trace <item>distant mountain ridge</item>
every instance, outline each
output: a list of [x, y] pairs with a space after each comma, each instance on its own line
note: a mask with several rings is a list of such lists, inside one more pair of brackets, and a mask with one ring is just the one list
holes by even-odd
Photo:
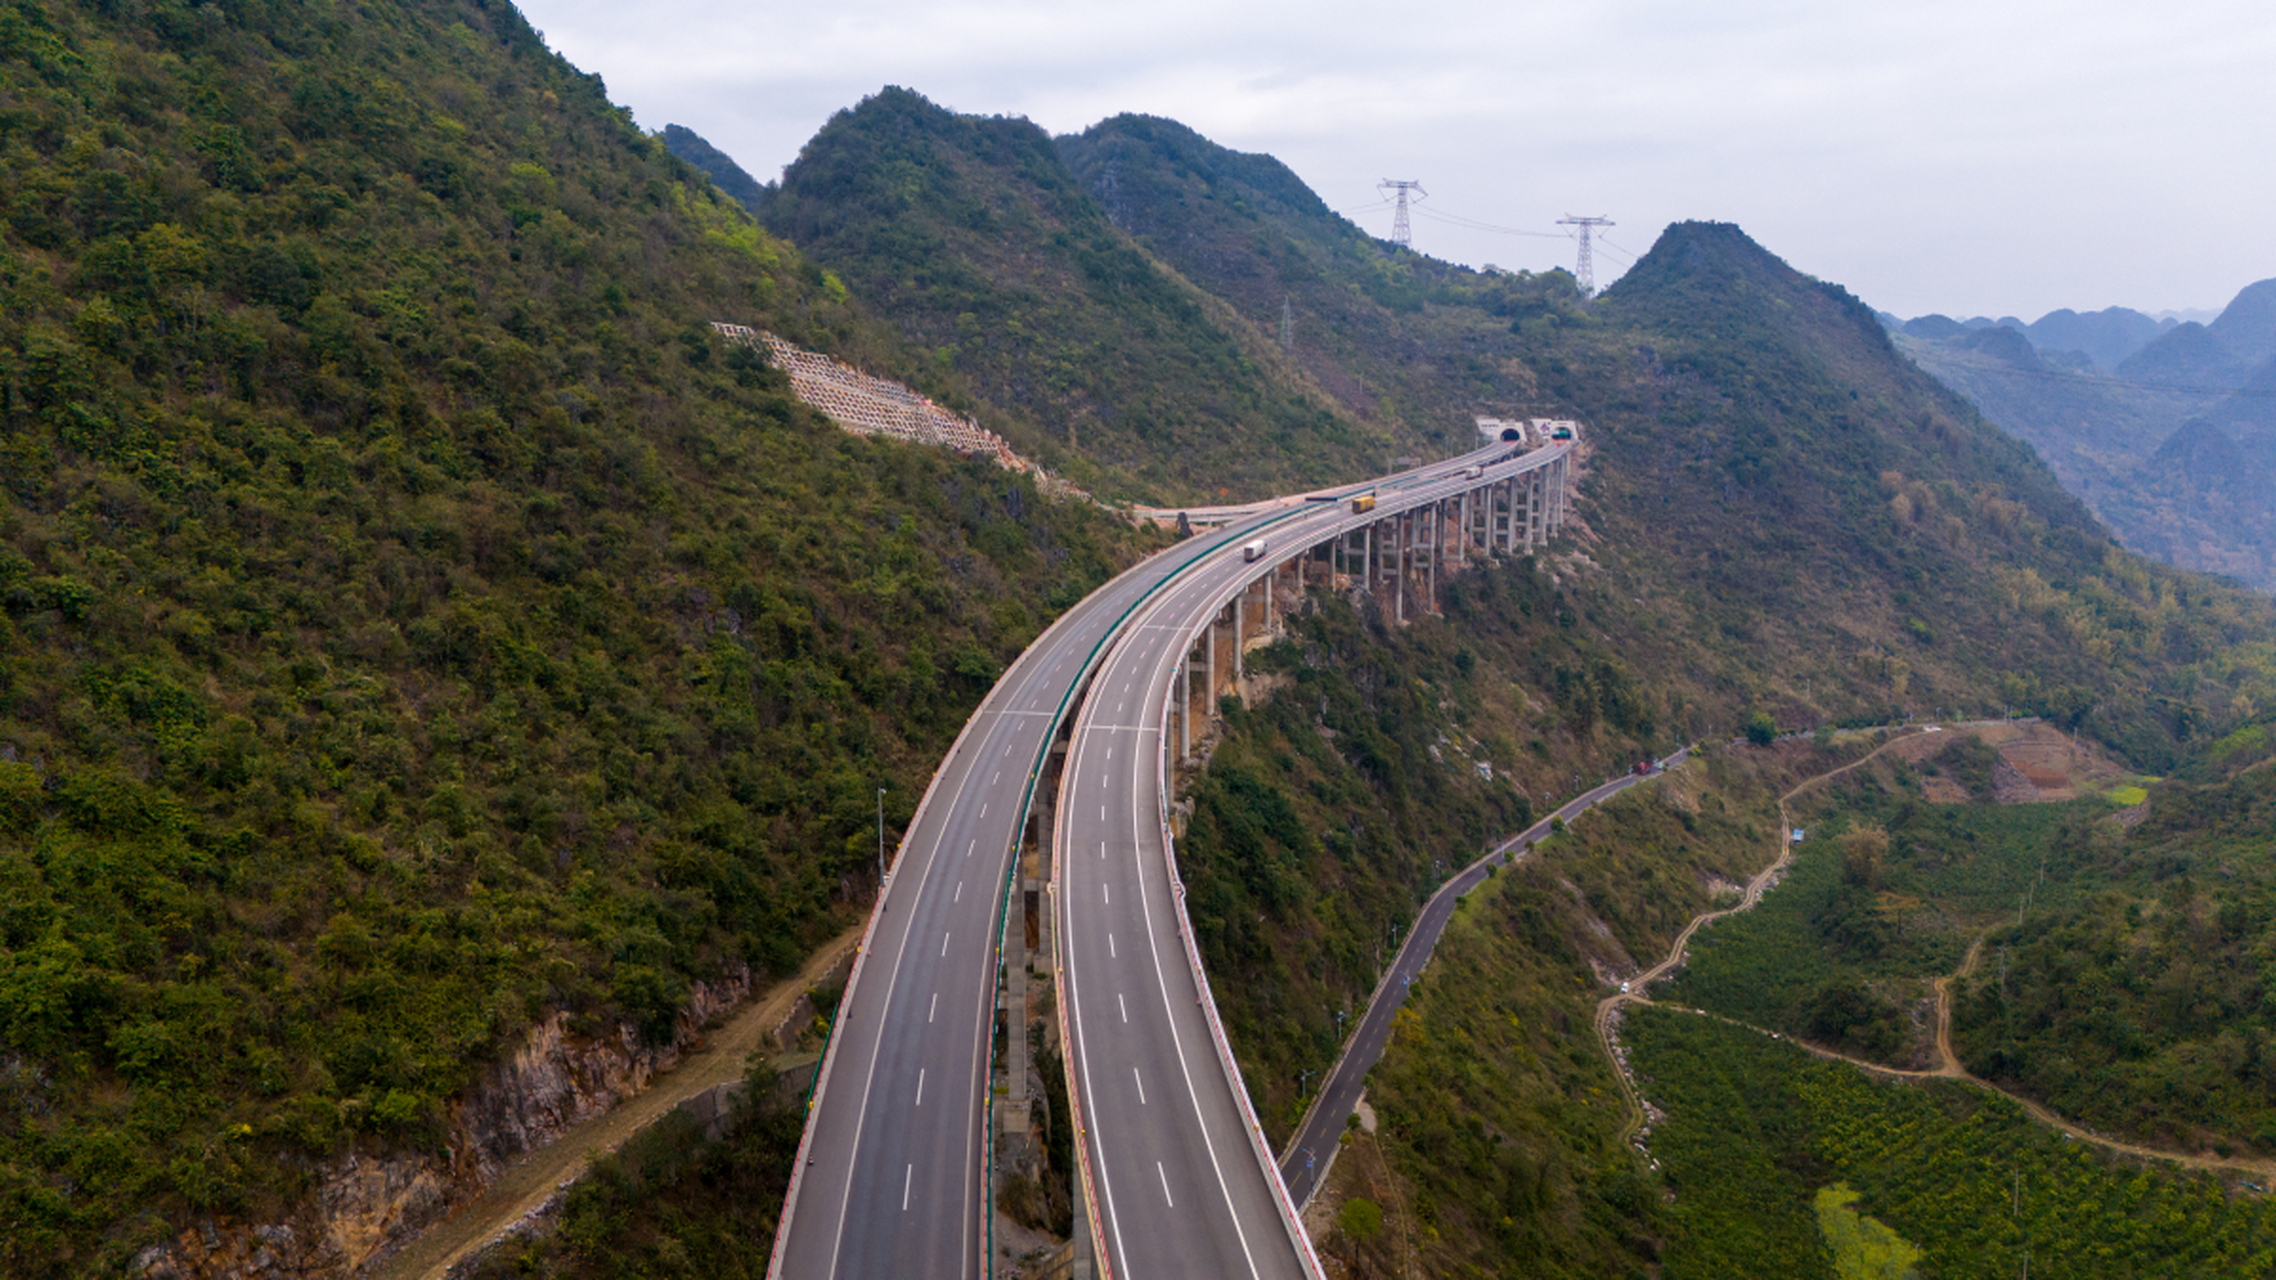
[[1950, 338], [1966, 332], [2002, 327], [2023, 334], [2034, 346], [2046, 352], [2079, 352], [2101, 369], [2110, 370], [2176, 326], [2179, 322], [2161, 321], [2133, 309], [2115, 306], [2084, 314], [2064, 307], [2027, 324], [2012, 315], [1993, 320], [1978, 316], [1964, 321], [1933, 313], [1905, 321], [1883, 314], [1884, 326], [1914, 337], [1934, 340]]
[[[2170, 323], [2117, 361], [2108, 358], [2156, 320], [2117, 307], [2086, 316], [2057, 311], [2031, 326], [1985, 326], [1932, 315], [1893, 325], [1894, 340], [1922, 366], [1973, 400], [1989, 419], [2036, 446], [2071, 491], [2081, 496], [2128, 546], [2182, 566], [2223, 573], [2264, 589], [2276, 589], [2276, 278], [2246, 286], [2210, 323]], [[2048, 344], [2097, 334], [2111, 342], [2080, 359]]]

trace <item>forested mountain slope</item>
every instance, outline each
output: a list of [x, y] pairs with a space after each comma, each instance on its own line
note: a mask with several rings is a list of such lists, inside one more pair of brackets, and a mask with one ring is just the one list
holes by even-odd
[[666, 1036], [692, 980], [786, 967], [858, 909], [873, 863], [875, 789], [904, 816], [970, 705], [1041, 624], [1132, 554], [1134, 535], [1095, 512], [1049, 504], [992, 465], [848, 438], [785, 395], [778, 375], [708, 336], [714, 318], [763, 325], [892, 374], [908, 357], [829, 277], [643, 134], [506, 6], [469, 0], [204, 5], [8, 0], [0, 32], [0, 826], [0, 1273], [108, 1273], [194, 1216], [262, 1223], [290, 1213], [342, 1154], [445, 1153], [453, 1091], [550, 1010]]
[[[1578, 413], [1592, 450], [1577, 512], [1588, 531], [1542, 557], [1450, 583], [1445, 621], [1351, 627], [1325, 612], [1268, 664], [1297, 687], [1239, 718], [1199, 779], [1181, 857], [1197, 931], [1260, 1114], [1277, 1137], [1302, 1112], [1304, 1084], [1336, 1054], [1337, 1012], [1364, 1001], [1381, 963], [1374, 943], [1400, 934], [1422, 897], [1491, 834], [1631, 761], [1701, 736], [1722, 742], [1754, 711], [1787, 728], [2033, 710], [2111, 742], [2144, 766], [2171, 768], [2227, 732], [2264, 723], [2276, 685], [2276, 622], [2264, 600], [2118, 551], [2038, 460], [1896, 352], [1870, 314], [1839, 288], [1803, 277], [1726, 224], [1678, 224], [1598, 303], [1511, 335], [1511, 356], [1537, 372], [1544, 402]], [[1610, 1069], [1586, 1044], [1589, 1013], [1609, 979], [1661, 954], [1683, 923], [1770, 856], [1777, 790], [1837, 759], [1786, 761], [1723, 755], [1580, 823], [1528, 870], [1509, 873], [1418, 994], [1373, 1081], [1384, 1204], [1432, 1273], [1607, 1274], [1650, 1263], [1668, 1226], [1606, 1113]], [[1331, 1241], [1359, 1275], [1397, 1273], [1363, 1231]]]
[[1387, 456], [1412, 442], [1395, 432], [1371, 431], [1305, 378], [1259, 330], [1137, 248], [1074, 181], [1045, 133], [1025, 120], [957, 116], [904, 89], [889, 88], [833, 118], [803, 150], [761, 210], [769, 228], [844, 278], [868, 302], [935, 357], [926, 388], [954, 408], [979, 408], [1019, 449], [1103, 495], [1152, 501], [1241, 500], [1380, 470]]
[[1473, 415], [1523, 416], [1540, 396], [1533, 370], [1514, 357], [1513, 326], [1523, 321], [1535, 332], [1551, 329], [1580, 303], [1568, 274], [1479, 273], [1375, 240], [1328, 206], [1276, 158], [1233, 152], [1170, 120], [1122, 114], [1056, 141], [1069, 169], [1116, 224], [1164, 262], [1224, 300], [1282, 344], [1292, 360], [1355, 415], [1386, 429], [1401, 428], [1438, 451], [1458, 449], [1471, 438]]

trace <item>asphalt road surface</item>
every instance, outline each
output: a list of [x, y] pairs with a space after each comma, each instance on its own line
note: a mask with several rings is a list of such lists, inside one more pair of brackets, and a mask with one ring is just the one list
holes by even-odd
[[[1570, 801], [1450, 878], [1427, 902], [1351, 1036], [1340, 1059], [1328, 1073], [1311, 1108], [1281, 1156], [1280, 1172], [1296, 1204], [1308, 1203], [1358, 1103], [1367, 1074], [1381, 1057], [1393, 1016], [1404, 1003], [1410, 982], [1423, 970], [1459, 900], [1484, 880], [1491, 870], [1522, 856], [1549, 834], [1552, 818], [1566, 821], [1658, 773], [1626, 775], [1593, 788]], [[1668, 758], [1667, 764], [1679, 763], [1689, 753], [1687, 748]]]
[[[1379, 485], [1376, 511], [1356, 517], [1340, 504], [1314, 505], [1262, 530], [1250, 526], [1135, 612], [1097, 675], [1077, 719], [1056, 822], [1062, 975], [1071, 1045], [1072, 1094], [1084, 1120], [1084, 1158], [1096, 1192], [1099, 1234], [1116, 1277], [1301, 1277], [1316, 1270], [1213, 1022], [1213, 1008], [1199, 978], [1163, 822], [1165, 713], [1179, 663], [1221, 606], [1277, 562], [1350, 529], [1547, 461], [1534, 455], [1521, 464], [1489, 465], [1480, 479], [1460, 478], [1473, 456]], [[1271, 548], [1264, 562], [1244, 563], [1237, 544], [1261, 531]]]

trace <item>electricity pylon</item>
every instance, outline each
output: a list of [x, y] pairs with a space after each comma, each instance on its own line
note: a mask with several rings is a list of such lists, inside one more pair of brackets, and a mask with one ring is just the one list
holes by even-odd
[[1391, 238], [1392, 242], [1403, 247], [1411, 247], [1411, 231], [1409, 217], [1409, 193], [1413, 192], [1417, 201], [1428, 197], [1419, 181], [1385, 179], [1379, 183], [1379, 189], [1389, 189], [1396, 192], [1397, 201]]
[[1559, 225], [1573, 225], [1579, 228], [1578, 242], [1579, 246], [1576, 279], [1579, 288], [1585, 297], [1594, 297], [1593, 273], [1591, 243], [1591, 228], [1616, 225], [1609, 217], [1568, 215], [1559, 220]]

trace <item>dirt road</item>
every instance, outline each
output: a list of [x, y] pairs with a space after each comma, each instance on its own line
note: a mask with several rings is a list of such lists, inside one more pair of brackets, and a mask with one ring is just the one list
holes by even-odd
[[1630, 1143], [1645, 1123], [1643, 1104], [1615, 1043], [1614, 1024], [1623, 1005], [1649, 1005], [1709, 1017], [1746, 1030], [1788, 1040], [1817, 1057], [1844, 1062], [1880, 1076], [1903, 1079], [1956, 1079], [2012, 1099], [2034, 1120], [2076, 1139], [2134, 1157], [2170, 1162], [2195, 1169], [2252, 1173], [2264, 1180], [2276, 1180], [2276, 1161], [2182, 1152], [2146, 1146], [2099, 1134], [2067, 1121], [2036, 1102], [1966, 1072], [1950, 1044], [1952, 984], [1972, 973], [1980, 958], [1983, 938], [1973, 941], [1957, 971], [1933, 981], [1938, 1000], [1935, 1046], [1939, 1065], [1928, 1071], [1898, 1069], [1856, 1058], [1728, 1018], [1680, 1006], [1658, 1006], [1643, 993], [1648, 985], [1670, 974], [1685, 959], [1687, 945], [1697, 930], [1710, 922], [1752, 908], [1792, 859], [1791, 819], [1786, 806], [1797, 795], [1871, 761], [1900, 743], [1922, 735], [1923, 731], [1896, 736], [1859, 760], [1804, 780], [1780, 797], [1779, 855], [1750, 881], [1740, 903], [1692, 918], [1661, 961], [1631, 981], [1629, 991], [1612, 995], [1599, 1003], [1594, 1020], [1601, 1047], [1613, 1065], [1630, 1112], [1619, 1138]]
[[821, 980], [862, 937], [858, 927], [833, 939], [811, 957], [796, 976], [778, 983], [708, 1033], [702, 1047], [687, 1054], [672, 1070], [658, 1076], [650, 1089], [609, 1112], [570, 1129], [560, 1139], [507, 1168], [483, 1195], [409, 1242], [374, 1273], [375, 1280], [442, 1280], [450, 1269], [532, 1216], [584, 1172], [592, 1158], [607, 1154], [684, 1101], [718, 1085], [743, 1079], [749, 1058], [807, 990]]

